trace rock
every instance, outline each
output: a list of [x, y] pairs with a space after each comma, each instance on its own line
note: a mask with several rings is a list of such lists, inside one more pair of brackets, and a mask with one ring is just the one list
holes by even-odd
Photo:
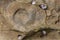
[[[59, 40], [60, 38], [58, 32], [54, 31], [49, 33], [48, 35], [41, 38], [40, 35], [41, 35], [40, 30], [42, 28], [49, 28], [56, 29], [60, 29], [60, 10], [59, 12], [60, 8], [60, 2], [59, 4], [60, 1], [58, 0], [7, 0], [3, 1], [5, 0], [0, 0], [0, 40], [18, 40], [19, 39], [20, 40], [20, 38], [22, 39], [21, 40], [24, 38], [27, 36], [30, 36], [26, 39], [23, 40], [30, 40], [28, 39], [33, 40], [56, 40], [54, 39]], [[45, 10], [38, 6], [41, 5], [42, 4], [44, 5], [45, 3], [47, 7], [47, 9]], [[20, 37], [19, 37], [17, 36], [20, 35], [22, 36]]]

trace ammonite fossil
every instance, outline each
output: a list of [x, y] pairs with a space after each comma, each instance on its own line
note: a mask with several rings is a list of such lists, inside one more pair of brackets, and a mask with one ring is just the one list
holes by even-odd
[[10, 4], [9, 4], [5, 11], [4, 16], [8, 19], [9, 23], [10, 21], [13, 26], [14, 24], [14, 27], [12, 27], [23, 32], [27, 31], [27, 32], [31, 30], [35, 30], [41, 27], [38, 27], [41, 25], [39, 24], [44, 24], [46, 15], [43, 13], [46, 11], [42, 10], [39, 10], [40, 8], [34, 5], [29, 4], [25, 3], [25, 4], [18, 2], [14, 2]]

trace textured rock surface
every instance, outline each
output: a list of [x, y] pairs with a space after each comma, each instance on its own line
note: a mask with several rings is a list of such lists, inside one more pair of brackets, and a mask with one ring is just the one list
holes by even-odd
[[[58, 32], [60, 29], [60, 1], [58, 0], [24, 0], [26, 1], [22, 0], [0, 0], [0, 40], [54, 40], [60, 40], [60, 36], [59, 32]], [[40, 37], [40, 35], [41, 35], [45, 32], [41, 33], [41, 29], [40, 31], [41, 28], [47, 28], [58, 29], [58, 31], [53, 31], [53, 32], [48, 33], [47, 37], [45, 34], [44, 37]], [[41, 9], [44, 7], [47, 6], [47, 9], [43, 10], [45, 9]], [[19, 38], [19, 39], [18, 38], [19, 35], [21, 35], [22, 39]], [[35, 4], [32, 4], [32, 1], [35, 1]], [[46, 5], [41, 8], [40, 5], [44, 5]], [[28, 36], [27, 37], [27, 38], [24, 37]]]

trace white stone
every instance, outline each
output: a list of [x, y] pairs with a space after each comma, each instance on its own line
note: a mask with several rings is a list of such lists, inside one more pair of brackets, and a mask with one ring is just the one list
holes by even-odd
[[18, 40], [21, 40], [22, 38], [22, 36], [20, 36], [19, 35]]
[[42, 31], [44, 35], [46, 35], [46, 31]]
[[36, 4], [36, 1], [33, 0], [32, 3], [33, 5]]
[[42, 4], [41, 7], [42, 9], [46, 9], [48, 7], [46, 5]]

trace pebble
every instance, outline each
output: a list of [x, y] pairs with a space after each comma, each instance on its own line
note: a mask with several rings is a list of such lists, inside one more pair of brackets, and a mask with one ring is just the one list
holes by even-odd
[[42, 4], [38, 6], [44, 10], [48, 9], [47, 8], [47, 6], [48, 5]]
[[37, 3], [36, 2], [35, 0], [32, 0], [32, 3], [33, 5]]

